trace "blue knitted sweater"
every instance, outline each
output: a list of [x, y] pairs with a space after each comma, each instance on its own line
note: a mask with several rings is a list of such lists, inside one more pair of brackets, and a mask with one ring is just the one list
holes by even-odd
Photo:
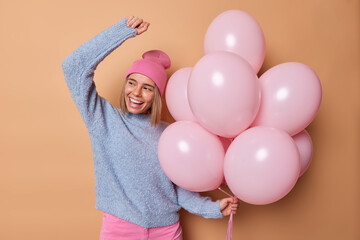
[[209, 198], [203, 197], [196, 193], [185, 190], [173, 184], [164, 173], [159, 164], [157, 150], [159, 137], [168, 124], [163, 122], [155, 127], [151, 127], [151, 121], [148, 115], [140, 114], [123, 113], [117, 108], [113, 106], [106, 100], [98, 95], [93, 79], [95, 69], [100, 62], [127, 39], [136, 35], [136, 30], [126, 26], [126, 19], [122, 19], [119, 23], [112, 26], [82, 45], [63, 61], [62, 65], [66, 81], [73, 99], [85, 123], [89, 133], [92, 145], [96, 184], [95, 188], [96, 194], [96, 208], [146, 228], [171, 225], [179, 220], [178, 210], [182, 207], [192, 213], [208, 218], [222, 218], [218, 201], [214, 202]]

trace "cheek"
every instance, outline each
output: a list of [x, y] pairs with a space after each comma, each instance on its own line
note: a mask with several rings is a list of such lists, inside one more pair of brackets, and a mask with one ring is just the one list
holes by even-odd
[[133, 94], [136, 89], [137, 88], [132, 87], [134, 86], [129, 85], [125, 87], [124, 92], [125, 94], [123, 95], [128, 96], [132, 94]]
[[143, 95], [145, 100], [146, 100], [146, 102], [150, 103], [150, 101], [151, 103], [154, 97], [154, 94], [152, 93], [147, 93]]
[[125, 86], [124, 91], [125, 95], [128, 95], [131, 91], [131, 87], [127, 86]]

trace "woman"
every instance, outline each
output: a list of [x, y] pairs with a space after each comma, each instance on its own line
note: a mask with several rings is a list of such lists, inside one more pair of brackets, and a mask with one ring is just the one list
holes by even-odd
[[129, 69], [121, 96], [121, 110], [113, 106], [103, 98], [98, 95], [93, 79], [96, 67], [102, 60], [127, 39], [144, 33], [148, 28], [150, 24], [137, 17], [130, 17], [119, 22], [96, 36], [78, 48], [64, 60], [63, 65], [64, 74], [71, 94], [89, 131], [94, 157], [94, 163], [96, 183], [96, 208], [104, 212], [100, 239], [182, 239], [182, 233], [180, 225], [178, 212], [181, 207], [192, 213], [208, 218], [220, 218], [236, 212], [237, 202], [230, 198], [225, 198], [215, 202], [198, 194], [183, 189], [173, 184], [162, 171], [157, 156], [157, 145], [159, 137], [168, 124], [160, 121], [161, 107], [161, 96], [164, 91], [166, 80], [166, 69], [170, 67], [170, 59], [164, 52], [157, 50], [146, 52], [141, 60], [136, 61]]

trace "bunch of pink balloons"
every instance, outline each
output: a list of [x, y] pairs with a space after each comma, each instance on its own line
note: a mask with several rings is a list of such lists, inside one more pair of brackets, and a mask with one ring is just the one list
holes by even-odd
[[169, 80], [166, 91], [166, 101], [169, 110], [176, 122], [167, 127], [160, 138], [158, 149], [160, 163], [167, 176], [176, 184], [185, 189], [198, 192], [213, 190], [225, 182], [236, 196], [243, 201], [253, 204], [269, 204], [282, 198], [291, 190], [299, 178], [307, 169], [311, 161], [313, 149], [311, 139], [305, 128], [311, 123], [319, 109], [322, 93], [320, 81], [314, 71], [303, 63], [289, 62], [278, 65], [268, 70], [258, 79], [257, 74], [263, 63], [265, 54], [265, 39], [261, 28], [255, 19], [245, 12], [238, 10], [229, 10], [216, 17], [211, 23], [206, 33], [204, 43], [204, 55], [193, 67], [183, 68], [175, 72]]

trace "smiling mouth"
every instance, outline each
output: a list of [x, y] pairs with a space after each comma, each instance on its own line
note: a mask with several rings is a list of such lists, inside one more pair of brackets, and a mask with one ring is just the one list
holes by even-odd
[[141, 105], [142, 104], [145, 102], [138, 101], [134, 99], [133, 100], [130, 96], [129, 98], [130, 102]]

